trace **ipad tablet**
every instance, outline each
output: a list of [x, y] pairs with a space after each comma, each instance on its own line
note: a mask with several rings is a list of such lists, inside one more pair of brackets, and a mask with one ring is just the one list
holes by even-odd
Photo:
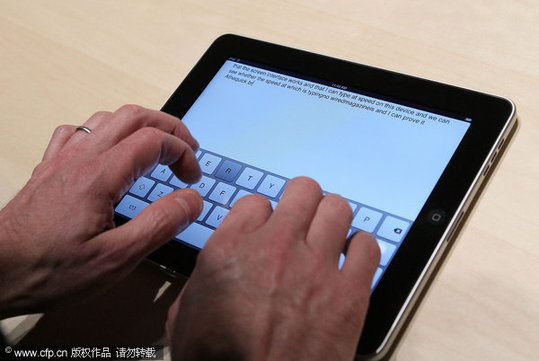
[[204, 209], [197, 221], [152, 255], [150, 259], [165, 269], [188, 276], [194, 267], [197, 254], [236, 201], [244, 195], [258, 193], [267, 196], [275, 207], [288, 180], [296, 176], [307, 176], [316, 180], [326, 192], [338, 193], [349, 200], [354, 216], [350, 231], [365, 230], [374, 234], [382, 251], [381, 262], [372, 284], [372, 296], [363, 334], [358, 346], [358, 358], [378, 359], [386, 356], [413, 306], [463, 219], [502, 148], [517, 123], [514, 104], [508, 99], [277, 45], [233, 35], [224, 35], [214, 42], [161, 110], [182, 118], [202, 147], [197, 155], [204, 175], [198, 183], [189, 185], [182, 182], [165, 166], [159, 165], [137, 181], [115, 208], [117, 225], [132, 218], [152, 201], [179, 188], [193, 187], [204, 197]]

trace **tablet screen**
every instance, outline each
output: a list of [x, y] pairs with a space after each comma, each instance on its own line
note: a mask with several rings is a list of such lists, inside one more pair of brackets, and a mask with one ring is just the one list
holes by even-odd
[[[416, 104], [411, 104], [327, 81], [297, 74], [236, 58], [229, 57], [182, 119], [202, 147], [197, 155], [204, 175], [197, 184], [187, 185], [178, 180], [167, 167], [160, 165], [138, 180], [116, 208], [117, 213], [131, 219], [148, 204], [177, 188], [190, 187], [198, 190], [204, 198], [204, 210], [197, 221], [176, 237], [178, 241], [200, 250], [238, 198], [253, 193], [265, 194], [276, 207], [288, 180], [297, 176], [307, 176], [316, 180], [325, 192], [337, 193], [349, 200], [354, 216], [350, 233], [361, 229], [374, 234], [382, 251], [381, 262], [372, 284], [374, 288], [424, 205], [473, 120], [462, 116], [448, 113]], [[345, 257], [341, 254], [341, 266]]]

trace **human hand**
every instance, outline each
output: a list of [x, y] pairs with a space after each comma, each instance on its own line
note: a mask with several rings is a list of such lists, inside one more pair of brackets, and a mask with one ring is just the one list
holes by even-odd
[[353, 360], [367, 309], [373, 275], [379, 262], [380, 252], [373, 236], [362, 231], [351, 238], [343, 268], [338, 270], [339, 257], [344, 247], [352, 216], [348, 202], [334, 193], [323, 197], [320, 187], [309, 178], [296, 178], [291, 180], [274, 213], [268, 200], [260, 196], [248, 196], [239, 200], [200, 252], [194, 271], [179, 297], [169, 311], [167, 328], [173, 360]]
[[36, 167], [28, 183], [0, 213], [0, 318], [26, 313], [46, 310], [50, 306], [92, 293], [126, 276], [145, 256], [170, 239], [198, 216], [202, 208], [202, 200], [196, 191], [186, 189], [171, 193], [150, 205], [132, 220], [114, 229], [113, 206], [138, 178], [158, 162], [167, 165], [185, 182], [195, 182], [202, 175], [194, 152], [198, 149], [198, 144], [180, 120], [170, 115], [128, 104], [113, 113], [101, 112], [94, 114], [84, 125], [93, 131], [89, 134], [76, 130], [76, 126], [62, 126], [57, 128], [44, 155], [43, 161]]

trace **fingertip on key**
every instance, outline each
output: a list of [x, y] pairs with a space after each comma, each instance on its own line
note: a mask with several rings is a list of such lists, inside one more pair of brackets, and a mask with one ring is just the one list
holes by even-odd
[[203, 209], [203, 202], [202, 198], [199, 193], [195, 190], [190, 188], [186, 188], [178, 191], [176, 197], [175, 195], [175, 200], [183, 207], [191, 222], [197, 219]]

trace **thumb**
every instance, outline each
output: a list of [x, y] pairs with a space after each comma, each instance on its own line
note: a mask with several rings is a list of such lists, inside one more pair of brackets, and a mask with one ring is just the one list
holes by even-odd
[[168, 338], [171, 339], [174, 334], [174, 328], [177, 322], [178, 312], [180, 307], [183, 294], [189, 283], [189, 278], [184, 285], [180, 293], [170, 307], [168, 311], [166, 324], [165, 326]]
[[102, 247], [109, 248], [113, 247], [122, 252], [128, 259], [137, 263], [160, 246], [170, 240], [197, 219], [203, 209], [203, 201], [198, 192], [192, 189], [187, 188], [175, 191], [152, 203], [131, 220], [120, 226], [103, 233], [98, 237]]

